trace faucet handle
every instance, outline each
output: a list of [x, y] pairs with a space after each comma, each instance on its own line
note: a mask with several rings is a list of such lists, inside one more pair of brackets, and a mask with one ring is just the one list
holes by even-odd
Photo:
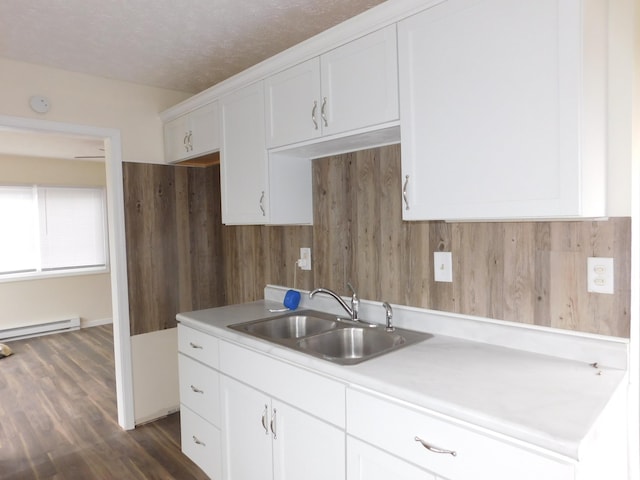
[[359, 320], [359, 299], [356, 291], [352, 284], [349, 282], [347, 282], [347, 287], [351, 290], [352, 294], [351, 298], [352, 314], [352, 319], [355, 320]]
[[385, 309], [386, 325], [386, 331], [391, 332], [395, 330], [395, 327], [393, 327], [391, 321], [392, 323], [393, 311], [391, 306], [388, 302], [384, 301], [382, 305]]

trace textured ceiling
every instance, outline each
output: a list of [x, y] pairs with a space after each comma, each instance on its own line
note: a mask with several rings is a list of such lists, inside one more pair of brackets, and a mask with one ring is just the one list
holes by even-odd
[[193, 93], [199, 92], [279, 52], [380, 3], [385, 0], [0, 0], [0, 57], [49, 66], [93, 75]]

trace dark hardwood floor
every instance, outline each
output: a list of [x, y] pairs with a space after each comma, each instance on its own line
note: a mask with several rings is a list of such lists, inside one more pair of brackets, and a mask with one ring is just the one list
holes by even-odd
[[8, 342], [15, 354], [0, 360], [0, 480], [54, 479], [59, 480], [118, 479], [208, 479], [206, 475], [180, 452], [179, 414], [175, 414], [129, 431], [122, 430], [117, 423], [112, 326], [99, 326], [76, 331]]

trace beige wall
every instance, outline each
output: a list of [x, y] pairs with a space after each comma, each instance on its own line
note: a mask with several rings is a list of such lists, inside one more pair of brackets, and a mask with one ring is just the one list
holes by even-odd
[[106, 186], [105, 162], [97, 161], [87, 161], [24, 157], [4, 155], [0, 155], [0, 184], [33, 184], [67, 186]]
[[[112, 317], [110, 273], [5, 282], [0, 282], [0, 329], [20, 327], [47, 321], [79, 316], [83, 323], [110, 321]], [[103, 162], [97, 162], [6, 156], [0, 155], [0, 184], [30, 184], [80, 186], [105, 186], [105, 166]]]
[[52, 320], [59, 320], [79, 316], [83, 324], [101, 323], [112, 320], [110, 275], [106, 274], [74, 276], [0, 283], [0, 329], [13, 328], [35, 324]]
[[[23, 117], [119, 130], [121, 134], [123, 161], [150, 163], [163, 163], [163, 131], [159, 113], [191, 96], [187, 93], [149, 87], [101, 78], [45, 67], [0, 58], [0, 115]], [[163, 361], [170, 368], [177, 369], [177, 360], [166, 353], [155, 338], [142, 337], [139, 341], [132, 341], [133, 371], [138, 372], [151, 365], [160, 371], [164, 370]], [[134, 381], [136, 419], [148, 418], [159, 409], [154, 401], [149, 401], [163, 384], [161, 380], [145, 381], [144, 376], [136, 375]], [[47, 96], [51, 103], [51, 110], [46, 114], [38, 114], [29, 109], [29, 97], [36, 94]], [[98, 278], [83, 277], [86, 283], [66, 286], [63, 291], [77, 291], [79, 295], [87, 295], [82, 288]], [[109, 278], [102, 278], [104, 288], [98, 288], [104, 301], [109, 294], [107, 305], [111, 306]], [[0, 284], [0, 306], [10, 296], [10, 288], [21, 288], [16, 284], [3, 290]], [[34, 297], [26, 296], [20, 299], [23, 308], [34, 302]], [[166, 400], [170, 406], [174, 403], [175, 394]], [[173, 381], [173, 388], [177, 393], [177, 387]]]
[[[163, 152], [162, 123], [159, 117], [160, 112], [189, 97], [187, 93], [138, 85], [9, 60], [0, 58], [0, 115], [24, 117], [120, 130], [122, 138], [123, 160], [136, 162], [163, 163]], [[37, 114], [29, 108], [29, 97], [36, 94], [47, 96], [51, 103], [51, 110], [45, 114]]]

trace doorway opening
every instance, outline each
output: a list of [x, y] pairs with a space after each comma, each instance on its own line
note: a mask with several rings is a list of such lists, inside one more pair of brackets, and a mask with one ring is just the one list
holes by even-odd
[[[133, 387], [131, 357], [127, 275], [126, 264], [126, 257], [121, 139], [119, 130], [25, 118], [0, 115], [0, 133], [28, 133], [58, 140], [74, 140], [84, 144], [102, 145], [104, 149], [104, 164], [106, 176], [107, 208], [113, 326], [117, 409], [118, 413], [118, 424], [124, 429], [130, 430], [135, 427], [133, 396]], [[97, 152], [96, 157], [102, 155]]]

